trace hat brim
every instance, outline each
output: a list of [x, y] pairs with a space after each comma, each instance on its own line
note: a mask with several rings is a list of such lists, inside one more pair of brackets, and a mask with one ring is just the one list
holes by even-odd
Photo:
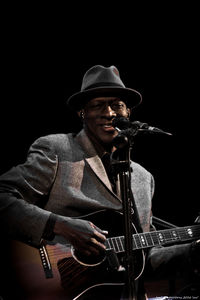
[[76, 111], [78, 111], [82, 109], [88, 101], [94, 98], [103, 96], [108, 97], [118, 97], [127, 104], [128, 107], [131, 108], [138, 106], [142, 101], [142, 95], [137, 91], [133, 89], [120, 87], [106, 87], [108, 86], [104, 87], [93, 88], [76, 93], [69, 97], [67, 101], [67, 105], [72, 109]]

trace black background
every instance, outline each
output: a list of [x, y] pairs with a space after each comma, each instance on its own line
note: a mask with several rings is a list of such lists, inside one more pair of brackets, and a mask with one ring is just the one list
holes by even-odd
[[16, 15], [14, 10], [5, 10], [6, 16], [3, 26], [2, 46], [1, 113], [1, 160], [0, 165], [1, 174], [14, 165], [21, 163], [25, 160], [27, 151], [32, 142], [40, 136], [53, 133], [78, 130], [77, 117], [67, 110], [65, 103], [65, 99], [80, 90], [82, 78], [86, 70], [96, 64], [101, 64], [106, 66], [115, 65], [119, 70], [122, 79], [126, 86], [137, 89], [143, 96], [143, 102], [133, 113], [133, 119], [142, 121], [172, 133], [173, 137], [153, 135], [139, 137], [135, 142], [132, 154], [132, 159], [141, 164], [153, 174], [156, 182], [156, 188], [153, 203], [153, 211], [155, 215], [177, 225], [190, 225], [198, 215], [199, 209], [198, 189], [199, 185], [199, 145], [198, 141], [199, 131], [199, 50], [198, 35], [198, 26], [195, 7], [179, 6], [149, 7], [132, 8], [126, 7], [117, 14], [112, 11], [94, 9], [93, 13], [87, 17], [83, 12], [80, 18], [76, 10], [67, 9], [59, 15], [56, 11], [50, 13], [44, 9], [30, 15], [30, 10], [27, 10], [26, 15]]

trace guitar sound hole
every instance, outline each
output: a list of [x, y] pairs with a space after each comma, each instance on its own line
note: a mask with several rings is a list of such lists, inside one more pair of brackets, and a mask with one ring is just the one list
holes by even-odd
[[71, 249], [72, 255], [76, 261], [77, 261], [81, 264], [87, 266], [95, 266], [101, 264], [105, 259], [105, 253], [101, 253], [101, 254], [97, 256], [98, 255], [93, 255], [87, 256], [79, 252], [72, 247]]

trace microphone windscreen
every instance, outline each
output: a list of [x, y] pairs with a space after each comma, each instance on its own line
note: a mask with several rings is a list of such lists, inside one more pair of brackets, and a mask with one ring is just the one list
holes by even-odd
[[112, 125], [115, 127], [119, 128], [120, 130], [124, 130], [129, 128], [131, 124], [129, 120], [127, 118], [123, 117], [117, 117], [113, 119]]

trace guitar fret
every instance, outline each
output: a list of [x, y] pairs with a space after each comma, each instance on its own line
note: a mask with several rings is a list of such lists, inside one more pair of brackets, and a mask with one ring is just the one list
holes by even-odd
[[177, 231], [173, 229], [174, 230], [164, 230], [162, 233], [164, 239], [163, 242], [164, 244], [171, 243], [171, 242], [179, 240], [180, 238]]
[[170, 231], [171, 237], [171, 238], [173, 241], [177, 241], [181, 239], [179, 234], [178, 230], [173, 229], [173, 230]]
[[109, 250], [113, 249], [112, 244], [111, 246], [111, 242], [112, 242], [110, 238], [109, 237], [106, 241], [106, 249]]
[[118, 244], [120, 251], [118, 252], [123, 252], [124, 251], [124, 247], [122, 241], [122, 237], [118, 237]]
[[157, 231], [157, 236], [158, 240], [161, 245], [164, 243], [164, 237], [163, 232]]
[[120, 245], [120, 240], [119, 236], [115, 238], [115, 243], [116, 241], [118, 251], [116, 252], [122, 252], [121, 243]]
[[143, 247], [147, 246], [145, 238], [145, 235], [143, 234], [139, 234], [139, 236], [141, 243], [142, 247]]
[[187, 228], [186, 230], [188, 237], [192, 238], [193, 236], [193, 232], [191, 228]]
[[[166, 238], [167, 242], [169, 240], [170, 241], [177, 241], [181, 238], [180, 237], [177, 230], [174, 229], [174, 230], [169, 231], [169, 238], [167, 232], [166, 233]], [[167, 240], [167, 237], [169, 239]]]
[[192, 239], [194, 234], [194, 232], [192, 228], [190, 227], [185, 227], [184, 230], [181, 230], [180, 228], [180, 234], [181, 238], [186, 239]]
[[138, 249], [142, 248], [141, 240], [140, 239], [138, 234], [135, 234], [134, 237], [136, 244], [136, 248]]
[[144, 236], [143, 234], [145, 241], [145, 245], [148, 246], [147, 236], [144, 232]]
[[157, 236], [157, 232], [152, 232], [151, 235], [154, 245], [160, 245], [160, 241]]
[[145, 233], [145, 235], [147, 242], [148, 246], [154, 246], [154, 244], [153, 240], [151, 236], [151, 233]]
[[113, 245], [114, 251], [117, 252], [118, 252], [118, 247], [117, 243], [116, 238], [111, 238]]

